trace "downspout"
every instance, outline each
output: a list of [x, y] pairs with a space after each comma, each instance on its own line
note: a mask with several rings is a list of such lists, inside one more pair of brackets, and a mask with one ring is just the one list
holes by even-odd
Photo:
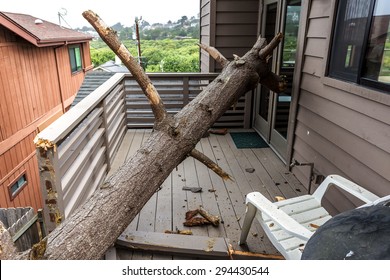
[[60, 98], [62, 108], [62, 112], [65, 113], [65, 102], [63, 94], [61, 78], [59, 71], [59, 65], [57, 53], [57, 50], [65, 45], [67, 44], [65, 44], [54, 48], [55, 61], [56, 65], [56, 70], [58, 81], [59, 85], [58, 83], [59, 88]]

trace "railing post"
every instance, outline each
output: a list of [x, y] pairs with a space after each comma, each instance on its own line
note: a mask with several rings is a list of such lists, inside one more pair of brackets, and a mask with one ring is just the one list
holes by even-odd
[[189, 78], [188, 76], [184, 76], [183, 79], [183, 107], [187, 105], [189, 102], [189, 96], [190, 92], [189, 87]]
[[40, 139], [35, 141], [40, 175], [40, 182], [43, 200], [44, 209], [43, 212], [47, 233], [52, 231], [64, 220], [65, 216], [63, 197], [63, 192], [61, 182], [61, 177], [58, 159], [57, 146], [49, 141]]
[[103, 119], [102, 125], [104, 129], [104, 135], [103, 133], [105, 145], [106, 147], [105, 154], [107, 165], [107, 170], [108, 172], [111, 168], [110, 153], [109, 137], [108, 126], [108, 122], [107, 105], [106, 98], [100, 103], [102, 104], [98, 107], [102, 107], [103, 109], [102, 117]]

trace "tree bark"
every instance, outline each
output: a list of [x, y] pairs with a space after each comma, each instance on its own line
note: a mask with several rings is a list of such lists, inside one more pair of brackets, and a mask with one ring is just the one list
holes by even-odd
[[[284, 80], [270, 72], [267, 60], [268, 55], [260, 55], [262, 49], [267, 46], [265, 39], [259, 38], [252, 49], [241, 58], [237, 56], [234, 61], [226, 63], [222, 73], [190, 103], [174, 116], [168, 115], [160, 98], [151, 83], [135, 61], [124, 49], [123, 45], [118, 45], [117, 40], [110, 29], [92, 12], [88, 11], [83, 14], [97, 30], [105, 41], [111, 41], [111, 46], [140, 83], [149, 99], [156, 117], [156, 122], [151, 136], [132, 158], [128, 161], [99, 188], [95, 192], [89, 200], [75, 213], [48, 235], [42, 259], [100, 259], [130, 223], [146, 203], [158, 189], [174, 168], [194, 151], [195, 146], [210, 127], [244, 94], [253, 89], [261, 82], [268, 85], [271, 90], [279, 92], [285, 87]], [[23, 254], [25, 259], [32, 254]], [[134, 62], [135, 66], [136, 71], [132, 70]], [[277, 42], [282, 39], [279, 35]], [[274, 42], [272, 49], [277, 46]]]

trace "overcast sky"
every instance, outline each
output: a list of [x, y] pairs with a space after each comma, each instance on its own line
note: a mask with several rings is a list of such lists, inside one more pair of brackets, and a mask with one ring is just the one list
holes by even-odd
[[[59, 23], [58, 12], [66, 10], [67, 14], [63, 16], [67, 23], [73, 28], [85, 26], [89, 26], [89, 24], [81, 15], [84, 10], [92, 10], [100, 16], [106, 24], [113, 25], [119, 22], [126, 26], [132, 26], [136, 17], [140, 17], [150, 23], [165, 23], [170, 20], [176, 21], [185, 15], [189, 17], [196, 16], [199, 12], [199, 0], [106, 0], [1, 0], [0, 5], [0, 11], [29, 14], [38, 18], [58, 24]], [[69, 27], [67, 24], [63, 22], [64, 27]]]

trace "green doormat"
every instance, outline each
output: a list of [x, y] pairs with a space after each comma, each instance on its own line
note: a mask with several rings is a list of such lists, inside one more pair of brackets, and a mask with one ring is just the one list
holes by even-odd
[[251, 148], [265, 148], [269, 147], [267, 143], [263, 140], [263, 138], [259, 136], [256, 132], [231, 132], [230, 134], [235, 144], [238, 149]]

